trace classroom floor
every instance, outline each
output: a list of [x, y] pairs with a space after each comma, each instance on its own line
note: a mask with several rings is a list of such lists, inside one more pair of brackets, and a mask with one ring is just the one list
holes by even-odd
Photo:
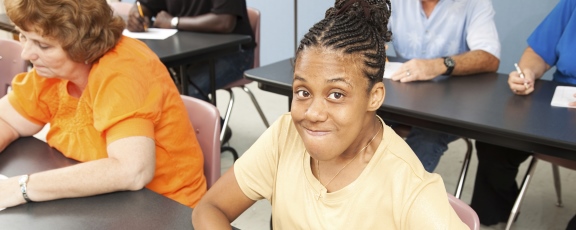
[[[521, 214], [511, 229], [534, 230], [550, 229], [548, 230], [565, 229], [569, 220], [576, 212], [576, 190], [576, 172], [562, 168], [560, 170], [562, 185], [564, 207], [555, 207], [556, 197], [552, 179], [551, 166], [546, 162], [539, 162], [532, 181], [525, 196], [521, 209]], [[229, 144], [241, 154], [250, 147], [265, 129], [264, 125], [246, 93], [239, 89], [234, 89], [236, 102], [230, 123], [233, 134]], [[464, 141], [458, 140], [450, 144], [449, 149], [442, 158], [435, 172], [441, 175], [445, 183], [447, 191], [452, 193], [456, 185], [466, 147]], [[257, 202], [231, 224], [241, 229], [261, 230], [269, 229], [269, 221], [272, 208], [267, 200]], [[253, 91], [265, 114], [270, 123], [288, 110], [288, 98], [259, 90], [256, 83], [252, 83], [248, 86]], [[477, 162], [474, 154], [462, 197], [465, 202], [469, 203], [471, 198]], [[223, 115], [228, 101], [228, 95], [224, 90], [217, 91], [218, 107]], [[222, 156], [222, 172], [226, 171], [233, 163], [231, 154], [224, 152]], [[517, 181], [521, 181], [525, 173], [529, 159], [521, 167]], [[481, 230], [491, 230], [504, 229], [505, 224], [487, 227], [482, 225]], [[46, 130], [44, 130], [35, 136], [43, 140]]]

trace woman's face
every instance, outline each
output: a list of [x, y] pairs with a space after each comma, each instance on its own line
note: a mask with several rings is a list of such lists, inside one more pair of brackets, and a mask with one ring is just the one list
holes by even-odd
[[293, 82], [293, 97], [291, 111], [293, 121], [310, 155], [315, 159], [323, 161], [334, 159], [342, 154], [356, 154], [350, 151], [357, 151], [361, 140], [366, 134], [361, 131], [367, 126], [373, 113], [369, 113], [369, 98], [372, 93], [367, 93], [368, 79], [364, 76], [362, 59], [355, 55], [344, 54], [340, 52], [315, 47], [303, 51], [298, 58], [295, 67]]
[[30, 61], [33, 65], [38, 75], [48, 78], [59, 78], [68, 79], [74, 76], [78, 70], [86, 68], [86, 64], [72, 61], [59, 43], [59, 42], [53, 39], [43, 37], [35, 32], [20, 31], [19, 39], [23, 49], [21, 56], [22, 58]]

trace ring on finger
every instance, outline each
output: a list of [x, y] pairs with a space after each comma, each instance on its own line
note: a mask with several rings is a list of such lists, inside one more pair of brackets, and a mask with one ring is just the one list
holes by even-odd
[[410, 76], [410, 71], [408, 70], [406, 70], [406, 76]]

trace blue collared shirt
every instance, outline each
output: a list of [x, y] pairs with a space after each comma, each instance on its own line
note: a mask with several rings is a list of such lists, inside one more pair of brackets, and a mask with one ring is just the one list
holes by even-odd
[[528, 39], [528, 44], [548, 65], [558, 67], [553, 76], [553, 80], [562, 83], [576, 85], [576, 8], [576, 0], [561, 0], [551, 12], [541, 23], [535, 30]]
[[490, 0], [440, 0], [428, 19], [424, 11], [420, 0], [391, 0], [392, 14], [388, 27], [393, 32], [392, 43], [398, 57], [409, 59], [417, 58], [422, 59], [429, 59], [460, 54], [472, 50], [483, 50], [499, 58], [501, 49], [494, 20], [494, 11]]

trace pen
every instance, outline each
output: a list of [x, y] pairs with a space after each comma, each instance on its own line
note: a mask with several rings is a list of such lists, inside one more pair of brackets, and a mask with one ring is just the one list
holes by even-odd
[[[525, 79], [525, 77], [523, 73], [517, 63], [514, 63], [514, 65], [516, 69], [516, 70], [519, 74], [522, 79]], [[526, 82], [524, 82], [524, 85], [527, 90], [528, 88], [528, 86]]]
[[[144, 14], [140, 3], [139, 1], [136, 1], [137, 6], [139, 13], [139, 15], [143, 18], [144, 18]], [[147, 26], [145, 22], [144, 25], [144, 31], [147, 31]]]

